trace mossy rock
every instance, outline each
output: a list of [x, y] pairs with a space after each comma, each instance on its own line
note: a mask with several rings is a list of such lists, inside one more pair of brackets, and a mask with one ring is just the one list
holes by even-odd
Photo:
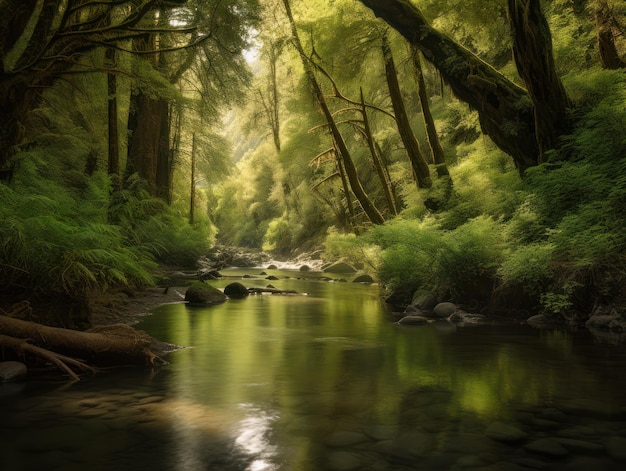
[[353, 282], [358, 283], [373, 283], [374, 281], [374, 279], [368, 274], [364, 274], [357, 276], [353, 281]]
[[233, 282], [228, 285], [224, 288], [224, 294], [231, 298], [235, 298], [240, 299], [245, 297], [249, 295], [249, 290], [241, 283], [237, 282]]
[[339, 274], [343, 274], [356, 273], [357, 272], [356, 268], [349, 264], [345, 262], [340, 261], [332, 264], [324, 269], [324, 272], [331, 273]]
[[192, 304], [213, 304], [223, 302], [228, 298], [223, 292], [216, 288], [207, 284], [200, 282], [194, 282], [187, 290], [185, 294], [185, 301], [186, 301]]

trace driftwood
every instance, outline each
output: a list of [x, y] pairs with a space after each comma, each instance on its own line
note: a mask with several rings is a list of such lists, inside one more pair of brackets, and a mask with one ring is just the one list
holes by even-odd
[[78, 331], [48, 326], [12, 317], [19, 309], [7, 314], [0, 314], [0, 346], [12, 350], [17, 354], [29, 358], [37, 358], [54, 365], [66, 373], [74, 380], [79, 379], [74, 370], [95, 372], [97, 367], [131, 365], [152, 365], [165, 362], [152, 352], [151, 347], [153, 339], [146, 333], [121, 324], [97, 328], [87, 331]]

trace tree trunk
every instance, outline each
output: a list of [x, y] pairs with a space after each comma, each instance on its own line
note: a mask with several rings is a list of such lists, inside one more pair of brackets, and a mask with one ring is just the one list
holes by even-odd
[[[69, 363], [73, 366], [83, 365], [82, 370], [86, 365], [101, 366], [141, 365], [155, 364], [155, 360], [160, 360], [150, 349], [153, 339], [144, 332], [135, 330], [131, 327], [124, 325], [117, 325], [93, 329], [85, 332], [47, 326], [3, 315], [0, 315], [0, 346], [10, 348], [20, 353], [30, 353], [48, 360], [55, 358], [63, 363]], [[26, 345], [38, 347], [34, 349], [21, 347]]]
[[196, 155], [197, 147], [196, 136], [195, 132], [192, 137], [191, 163], [191, 167], [190, 171], [191, 175], [190, 188], [190, 198], [189, 221], [190, 224], [194, 224], [195, 214], [195, 201], [196, 187], [195, 183]]
[[158, 101], [158, 118], [160, 122], [159, 131], [159, 136], [156, 160], [156, 164], [155, 185], [156, 189], [155, 194], [169, 204], [171, 203], [170, 182], [171, 171], [170, 133], [170, 106], [167, 100], [160, 98]]
[[388, 170], [379, 153], [372, 134], [363, 93], [362, 87], [360, 91], [361, 105], [361, 113], [363, 117], [364, 129], [365, 136], [375, 169], [376, 169], [390, 213], [395, 217], [398, 213], [395, 197], [393, 193], [392, 185]]
[[438, 177], [444, 176], [449, 177], [449, 172], [446, 164], [444, 152], [438, 136], [434, 120], [430, 110], [429, 99], [424, 78], [422, 64], [421, 66], [420, 52], [412, 45], [412, 58], [417, 80], [419, 97], [427, 134], [428, 141], [433, 157], [433, 161], [436, 167]]
[[376, 15], [382, 18], [422, 52], [425, 58], [434, 65], [459, 99], [467, 103], [478, 112], [483, 132], [491, 138], [498, 147], [511, 156], [521, 173], [539, 163], [539, 151], [535, 131], [533, 106], [526, 91], [509, 80], [489, 65], [450, 38], [432, 28], [418, 9], [409, 0], [359, 0], [366, 6], [372, 9]]
[[270, 83], [271, 105], [271, 109], [269, 110], [269, 115], [274, 144], [277, 152], [281, 152], [280, 129], [279, 106], [279, 90], [277, 82], [277, 71], [276, 66], [278, 58], [277, 51], [276, 52], [277, 47], [273, 42], [270, 46], [270, 56], [269, 60], [270, 64]]
[[329, 108], [324, 95], [305, 53], [299, 37], [295, 22], [290, 7], [289, 0], [283, 0], [286, 12], [291, 28], [293, 42], [300, 56], [308, 81], [325, 117], [345, 168], [347, 178], [348, 178], [352, 191], [372, 224], [384, 224], [384, 219], [367, 195], [360, 182], [357, 171], [346, 144], [336, 124], [333, 116]]
[[[108, 174], [114, 176], [120, 176], [120, 160], [119, 141], [117, 95], [117, 78], [115, 73], [110, 72], [107, 74], [108, 94]], [[116, 51], [112, 48], [108, 48], [105, 54], [108, 67], [114, 67], [116, 63]]]
[[534, 118], [536, 139], [538, 144], [540, 162], [545, 152], [556, 147], [558, 138], [570, 131], [571, 120], [569, 115], [570, 101], [560, 79], [557, 74], [554, 63], [550, 30], [538, 0], [508, 0], [508, 5], [511, 27], [513, 34], [513, 50], [518, 72], [524, 81], [534, 105]]
[[626, 68], [626, 62], [620, 57], [615, 44], [615, 38], [613, 32], [613, 24], [615, 20], [608, 4], [606, 0], [598, 0], [597, 7], [595, 12], [596, 20], [596, 25], [599, 51], [602, 67], [606, 69], [613, 69]]
[[432, 184], [429, 167], [424, 157], [419, 144], [411, 127], [398, 80], [396, 67], [387, 37], [383, 34], [382, 43], [382, 47], [385, 65], [386, 78], [392, 104], [399, 134], [405, 147], [418, 188], [430, 188]]

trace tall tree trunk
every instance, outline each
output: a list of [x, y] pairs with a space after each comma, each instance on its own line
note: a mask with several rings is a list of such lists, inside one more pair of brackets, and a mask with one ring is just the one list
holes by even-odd
[[156, 173], [155, 177], [156, 195], [165, 201], [169, 204], [171, 203], [170, 185], [171, 167], [170, 156], [171, 158], [170, 145], [170, 107], [167, 100], [160, 98], [158, 101], [158, 110], [160, 123], [159, 130], [159, 137], [156, 161]]
[[606, 0], [598, 0], [595, 13], [597, 34], [599, 51], [602, 67], [606, 69], [611, 69], [626, 68], [626, 62], [620, 57], [615, 44], [615, 38], [613, 32], [613, 24], [615, 21], [611, 9]]
[[272, 43], [270, 46], [270, 56], [269, 60], [270, 64], [270, 89], [271, 99], [270, 120], [274, 144], [278, 153], [281, 149], [280, 133], [279, 104], [279, 90], [277, 82], [277, 70], [276, 66], [278, 57], [276, 44]]
[[197, 144], [196, 137], [195, 132], [192, 137], [191, 165], [190, 174], [190, 197], [189, 220], [189, 224], [194, 224], [195, 220], [195, 205], [196, 187], [195, 182], [196, 158]]
[[346, 144], [335, 122], [324, 95], [320, 86], [317, 81], [311, 65], [307, 58], [300, 40], [293, 15], [290, 7], [289, 0], [283, 0], [286, 12], [291, 28], [293, 42], [299, 54], [310, 86], [316, 99], [321, 108], [339, 152], [344, 164], [346, 175], [349, 181], [352, 191], [359, 202], [371, 223], [376, 224], [384, 224], [384, 219], [367, 195], [358, 177], [357, 171]]
[[427, 91], [421, 62], [420, 53], [415, 46], [411, 46], [412, 58], [417, 80], [419, 97], [427, 135], [428, 142], [433, 156], [433, 161], [436, 167], [438, 177], [449, 176], [449, 172], [446, 164], [444, 152], [439, 139], [433, 117], [431, 113], [428, 94]]
[[411, 127], [399, 84], [395, 64], [389, 43], [386, 35], [383, 35], [382, 42], [382, 47], [385, 65], [386, 78], [399, 133], [406, 150], [418, 188], [430, 188], [432, 184], [429, 167], [424, 157], [419, 144]]
[[349, 217], [349, 226], [354, 227], [355, 225], [355, 214], [354, 207], [351, 196], [350, 187], [346, 175], [345, 169], [342, 160], [338, 154], [338, 151], [335, 145], [335, 152], [337, 156], [336, 163], [342, 184], [343, 192], [345, 196], [346, 202], [346, 206], [348, 211]]
[[[120, 158], [119, 143], [117, 87], [116, 73], [110, 72], [107, 74], [108, 96], [108, 174], [113, 176], [114, 184], [120, 183], [116, 177], [120, 175]], [[114, 68], [116, 62], [116, 52], [114, 48], [108, 48], [105, 54], [108, 67]]]
[[361, 108], [361, 113], [363, 117], [364, 129], [365, 136], [375, 169], [376, 169], [390, 213], [395, 217], [398, 213], [395, 197], [393, 193], [393, 189], [387, 167], [377, 149], [372, 133], [362, 88], [360, 89]]
[[571, 127], [571, 120], [569, 114], [570, 102], [564, 87], [556, 72], [553, 56], [550, 30], [538, 0], [508, 0], [508, 5], [511, 27], [513, 34], [513, 52], [518, 71], [525, 83], [534, 106], [535, 133], [539, 149], [540, 161], [547, 150], [556, 148], [559, 137], [569, 132]]
[[509, 80], [489, 65], [447, 36], [432, 28], [419, 9], [408, 0], [359, 0], [366, 6], [372, 9], [376, 15], [382, 18], [422, 52], [425, 58], [437, 68], [456, 96], [478, 112], [483, 132], [491, 138], [497, 146], [512, 157], [520, 172], [523, 173], [527, 168], [538, 164], [539, 152], [535, 131], [533, 106], [526, 91]]

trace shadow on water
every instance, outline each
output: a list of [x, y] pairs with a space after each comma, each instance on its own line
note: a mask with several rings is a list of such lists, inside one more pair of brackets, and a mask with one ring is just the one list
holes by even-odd
[[[493, 325], [458, 328], [444, 323], [410, 327], [396, 325], [382, 304], [377, 286], [295, 279], [276, 271], [281, 279], [270, 282], [279, 289], [292, 289], [308, 295], [259, 295], [202, 308], [176, 304], [162, 306], [138, 326], [162, 340], [189, 347], [172, 353], [170, 365], [151, 371], [140, 369], [117, 370], [74, 384], [0, 384], [0, 470], [253, 470], [561, 470], [618, 470], [626, 464], [626, 379], [621, 373], [626, 365], [625, 346], [597, 344], [589, 334], [534, 330], [520, 325]], [[245, 285], [262, 287], [269, 283], [262, 277], [244, 280]], [[221, 289], [233, 279], [212, 282]]]

